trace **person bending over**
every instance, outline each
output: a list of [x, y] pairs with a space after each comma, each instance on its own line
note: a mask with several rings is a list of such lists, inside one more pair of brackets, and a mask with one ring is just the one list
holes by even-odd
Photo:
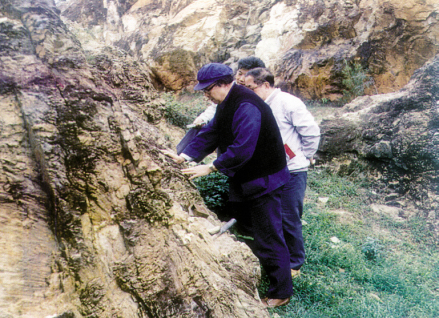
[[230, 67], [215, 62], [202, 66], [197, 75], [198, 83], [194, 89], [203, 91], [206, 96], [218, 106], [214, 117], [188, 145], [179, 156], [164, 150], [163, 153], [172, 157], [175, 162], [193, 161], [198, 162], [219, 147], [220, 153], [211, 165], [201, 165], [181, 170], [192, 179], [209, 174], [214, 171], [219, 171], [229, 177], [229, 200], [239, 207], [238, 223], [242, 223], [248, 226], [254, 238], [253, 251], [266, 271], [269, 281], [269, 287], [263, 304], [268, 307], [275, 307], [287, 304], [293, 292], [288, 249], [283, 236], [281, 202], [282, 186], [288, 182], [289, 176], [280, 132], [270, 108], [263, 100], [250, 90], [233, 82], [233, 72]]

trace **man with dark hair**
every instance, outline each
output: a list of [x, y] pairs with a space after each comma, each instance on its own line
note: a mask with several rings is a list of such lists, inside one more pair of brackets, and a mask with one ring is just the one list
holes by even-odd
[[303, 211], [303, 203], [306, 186], [308, 165], [313, 164], [313, 157], [318, 148], [320, 137], [320, 130], [313, 117], [301, 100], [294, 96], [274, 87], [274, 77], [266, 68], [256, 68], [247, 73], [245, 79], [245, 85], [252, 90], [266, 102], [271, 108], [278, 124], [284, 145], [288, 168], [290, 172], [290, 178], [287, 184], [282, 189], [282, 205], [283, 215], [282, 224], [285, 240], [289, 249], [291, 273], [293, 277], [300, 275], [300, 269], [304, 262], [305, 256], [301, 219]]
[[213, 102], [218, 104], [214, 118], [200, 132], [179, 156], [163, 151], [179, 164], [186, 160], [199, 162], [207, 155], [219, 147], [220, 155], [211, 165], [201, 165], [181, 170], [185, 174], [190, 175], [190, 179], [206, 175], [214, 171], [220, 171], [229, 177], [229, 200], [239, 207], [238, 223], [246, 224], [254, 237], [254, 243], [251, 247], [267, 274], [270, 283], [266, 298], [262, 303], [269, 308], [288, 304], [293, 292], [288, 253], [282, 230], [281, 193], [282, 186], [287, 182], [289, 177], [282, 140], [275, 119], [269, 106], [252, 91], [233, 82], [232, 69], [224, 64], [211, 63], [202, 67], [197, 74], [198, 83], [194, 89], [201, 90]]
[[238, 84], [243, 85], [245, 85], [245, 76], [248, 71], [255, 68], [265, 68], [265, 64], [264, 63], [261, 59], [254, 56], [250, 56], [250, 57], [243, 58], [238, 61], [238, 70], [236, 74], [235, 78]]

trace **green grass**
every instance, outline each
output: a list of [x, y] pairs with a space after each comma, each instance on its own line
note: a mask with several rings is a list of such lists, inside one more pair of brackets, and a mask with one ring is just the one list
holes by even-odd
[[[338, 175], [325, 168], [318, 166], [309, 171], [303, 220], [307, 222], [303, 229], [307, 257], [300, 277], [293, 280], [294, 294], [289, 305], [269, 310], [272, 317], [282, 318], [287, 317], [400, 318], [428, 318], [439, 317], [439, 250], [433, 227], [423, 215], [412, 215], [405, 219], [394, 219], [388, 215], [375, 213], [369, 206], [370, 185], [362, 176], [361, 167], [353, 166]], [[194, 96], [164, 94], [167, 104], [166, 116], [168, 121], [183, 128], [207, 107], [208, 103], [200, 95]], [[217, 173], [195, 181], [208, 206], [213, 210], [220, 210], [225, 203], [226, 187], [225, 178]], [[262, 297], [268, 285], [266, 277], [263, 273], [259, 289]], [[319, 114], [321, 106], [314, 106], [314, 110]], [[335, 237], [341, 241], [337, 244], [330, 240]]]
[[[437, 246], [432, 239], [433, 235], [427, 224], [422, 218], [414, 217], [403, 223], [389, 222], [367, 210], [367, 190], [361, 189], [368, 184], [363, 180], [353, 180], [335, 175], [324, 169], [317, 168], [309, 172], [307, 200], [303, 219], [307, 222], [303, 229], [307, 254], [307, 258], [300, 277], [293, 280], [294, 294], [289, 305], [269, 310], [272, 317], [432, 317], [439, 317], [439, 255]], [[341, 209], [352, 214], [353, 218], [348, 222], [340, 222], [338, 214], [333, 211]], [[268, 284], [264, 276], [259, 290], [263, 294]], [[318, 201], [318, 197], [329, 197], [325, 205]], [[371, 231], [371, 223], [383, 230], [378, 232]], [[335, 244], [330, 240], [335, 236], [341, 241]]]
[[[309, 172], [308, 176], [307, 187], [312, 190], [311, 195], [315, 198], [311, 202], [315, 201], [316, 196], [321, 197], [328, 197], [327, 207], [337, 209], [349, 208], [358, 212], [359, 210], [363, 209], [367, 193], [367, 190], [359, 188], [365, 181], [350, 182], [348, 178], [342, 178], [326, 169], [317, 169]], [[308, 197], [310, 194], [308, 190]]]
[[165, 110], [165, 118], [169, 123], [184, 129], [186, 128], [186, 125], [191, 124], [195, 118], [205, 110], [210, 103], [205, 99], [203, 94], [199, 93], [189, 95], [184, 93], [178, 95], [173, 93], [163, 93], [162, 97], [165, 101], [166, 105]]

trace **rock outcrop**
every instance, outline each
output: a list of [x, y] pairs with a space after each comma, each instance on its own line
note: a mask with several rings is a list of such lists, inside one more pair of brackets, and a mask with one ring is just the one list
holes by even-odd
[[350, 163], [342, 166], [340, 172], [348, 174], [364, 169], [377, 174], [385, 186], [382, 193], [389, 204], [403, 204], [401, 198], [414, 198], [413, 202], [438, 230], [439, 111], [438, 67], [438, 1], [392, 0], [339, 1], [271, 0], [254, 1], [148, 0], [0, 0], [0, 226], [0, 247], [4, 253], [0, 263], [0, 317], [269, 317], [257, 299], [256, 285], [259, 277], [259, 263], [247, 247], [226, 234], [214, 241], [208, 231], [220, 222], [207, 210], [194, 186], [180, 173], [180, 168], [160, 153], [161, 147], [175, 147], [165, 136], [165, 130], [183, 134], [163, 122], [164, 105], [155, 88], [180, 90], [194, 85], [197, 68], [209, 61], [220, 61], [234, 66], [239, 58], [253, 54], [260, 55], [276, 73], [278, 84], [302, 97], [338, 99], [345, 88], [341, 76], [345, 61], [353, 61], [365, 67], [374, 80], [376, 91], [384, 94], [359, 98], [341, 109], [339, 116], [323, 122], [320, 156], [326, 160], [346, 155]]
[[[164, 106], [152, 84], [149, 67], [118, 50], [101, 46], [100, 50], [85, 52], [80, 43], [60, 19], [58, 10], [51, 1], [9, 1], [0, 1], [0, 170], [0, 245], [2, 252], [0, 263], [0, 317], [269, 317], [258, 299], [256, 287], [260, 273], [258, 261], [247, 247], [226, 234], [214, 241], [208, 230], [220, 224], [215, 216], [205, 208], [198, 193], [176, 165], [159, 152], [159, 148], [172, 146], [162, 132]], [[109, 10], [97, 6], [85, 15], [94, 26]]]
[[326, 160], [343, 157], [349, 158], [341, 169], [341, 173], [348, 174], [372, 167], [380, 174], [379, 178], [385, 185], [382, 198], [389, 204], [398, 205], [402, 202], [411, 202], [422, 216], [429, 219], [439, 235], [439, 193], [438, 189], [439, 179], [439, 63], [439, 55], [416, 71], [408, 84], [398, 92], [358, 98], [344, 107], [333, 118], [324, 120], [321, 125], [322, 133], [322, 138], [319, 150], [320, 156]]
[[197, 69], [207, 61], [224, 62], [234, 67], [239, 58], [254, 54], [262, 58], [276, 74], [279, 85], [299, 96], [308, 99], [339, 99], [347, 87], [342, 81], [342, 72], [346, 62], [359, 63], [375, 83], [370, 88], [370, 94], [394, 92], [406, 85], [414, 71], [439, 52], [439, 3], [434, 0], [423, 1], [417, 0], [363, 0], [359, 1], [303, 0], [262, 1], [240, 0], [215, 1], [211, 0], [145, 1], [85, 0], [56, 1], [67, 24], [77, 34], [86, 50], [93, 50], [99, 42], [116, 46], [148, 63], [152, 68], [155, 80], [168, 89], [179, 90], [194, 84]]

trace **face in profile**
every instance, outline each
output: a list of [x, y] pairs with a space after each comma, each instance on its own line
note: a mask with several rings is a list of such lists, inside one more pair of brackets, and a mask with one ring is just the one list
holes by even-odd
[[222, 93], [221, 87], [215, 83], [203, 90], [204, 95], [212, 102], [216, 104], [217, 104], [221, 103], [223, 99], [222, 96], [221, 91]]
[[253, 76], [246, 76], [244, 86], [245, 86], [253, 91], [260, 97], [263, 99], [265, 99], [265, 86], [263, 85], [259, 85], [254, 82], [254, 80]]

